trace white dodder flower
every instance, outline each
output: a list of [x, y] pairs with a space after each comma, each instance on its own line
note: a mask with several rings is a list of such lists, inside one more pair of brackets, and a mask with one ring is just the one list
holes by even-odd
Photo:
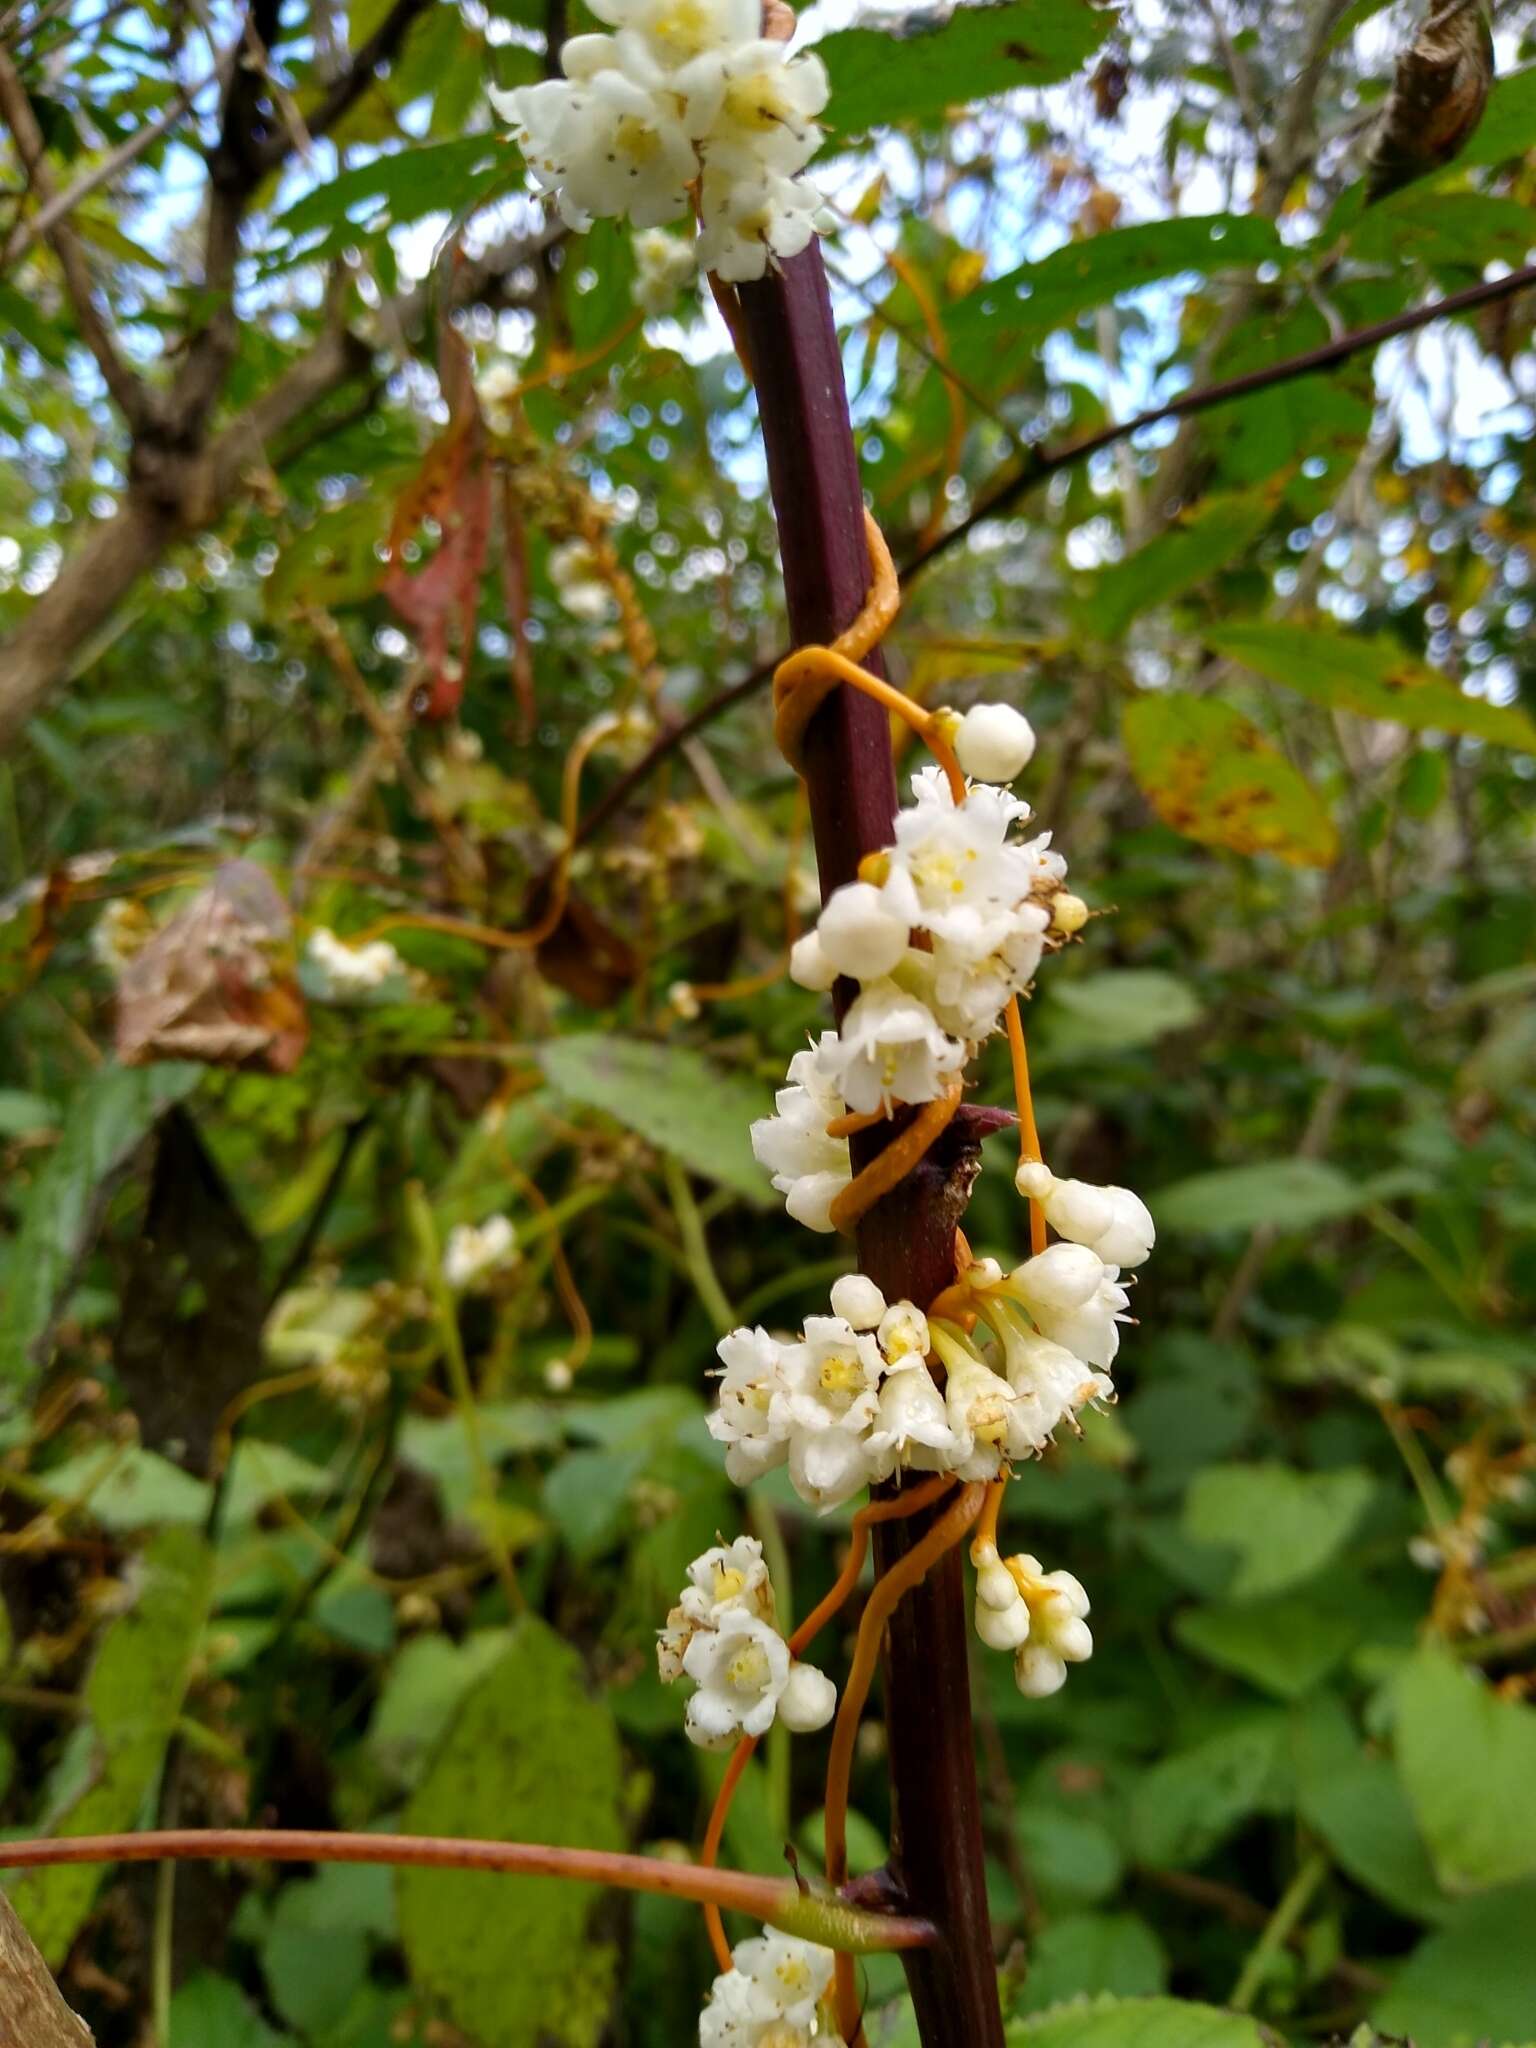
[[404, 973], [404, 964], [393, 946], [381, 939], [359, 946], [347, 944], [328, 928], [319, 927], [310, 936], [306, 950], [310, 985], [318, 1000], [340, 1006], [365, 1001], [391, 981]]
[[943, 1029], [926, 1003], [891, 981], [877, 981], [867, 987], [846, 1013], [840, 1035], [824, 1034], [817, 1057], [820, 1072], [854, 1112], [865, 1114], [890, 1109], [894, 1102], [919, 1103], [936, 1099], [964, 1063], [966, 1047]]
[[827, 1125], [847, 1113], [847, 1104], [821, 1070], [820, 1050], [837, 1044], [835, 1034], [825, 1033], [818, 1048], [796, 1053], [788, 1068], [788, 1086], [778, 1091], [774, 1117], [755, 1120], [750, 1129], [754, 1155], [771, 1175], [774, 1188], [785, 1195], [788, 1215], [808, 1228], [821, 1233], [831, 1232], [830, 1205], [852, 1179], [848, 1140], [827, 1137]]
[[843, 2048], [843, 2043], [821, 2011], [833, 1979], [834, 1957], [830, 1949], [771, 1930], [735, 1946], [730, 1970], [717, 1976], [700, 2018], [700, 2048]]
[[88, 942], [92, 959], [114, 976], [118, 975], [151, 935], [152, 925], [141, 904], [131, 898], [121, 897], [109, 900], [91, 929]]
[[1024, 1553], [1007, 1561], [1030, 1613], [1029, 1637], [1015, 1653], [1015, 1679], [1020, 1691], [1028, 1697], [1047, 1698], [1065, 1683], [1068, 1665], [1088, 1660], [1094, 1644], [1085, 1618], [1089, 1611], [1089, 1597], [1079, 1581], [1066, 1571], [1044, 1572], [1038, 1559]]
[[[681, 1671], [698, 1686], [685, 1710], [685, 1732], [697, 1747], [719, 1751], [746, 1737], [761, 1737], [777, 1718], [794, 1733], [812, 1732], [828, 1724], [836, 1707], [836, 1689], [816, 1668], [794, 1662], [784, 1637], [767, 1621], [741, 1607], [727, 1607], [715, 1624], [696, 1626], [682, 1647]], [[663, 1679], [670, 1675], [669, 1636], [674, 1625], [669, 1621], [658, 1656]]]
[[1054, 1245], [1014, 1270], [1007, 1284], [1010, 1294], [1024, 1304], [1040, 1333], [1092, 1366], [1107, 1371], [1118, 1352], [1120, 1322], [1125, 1320], [1129, 1302], [1127, 1291], [1118, 1283], [1118, 1270], [1085, 1246], [1063, 1243]]
[[698, 273], [695, 246], [659, 228], [647, 228], [634, 236], [636, 275], [632, 290], [636, 304], [648, 315], [656, 316], [670, 312], [680, 290]]
[[573, 617], [588, 623], [599, 623], [608, 617], [613, 607], [612, 594], [598, 572], [596, 557], [590, 544], [579, 537], [550, 548], [547, 563], [549, 576], [562, 605]]
[[495, 1214], [480, 1225], [458, 1224], [449, 1232], [442, 1263], [444, 1280], [456, 1291], [470, 1291], [480, 1286], [494, 1273], [505, 1268], [515, 1258], [516, 1234], [510, 1219], [503, 1214]]

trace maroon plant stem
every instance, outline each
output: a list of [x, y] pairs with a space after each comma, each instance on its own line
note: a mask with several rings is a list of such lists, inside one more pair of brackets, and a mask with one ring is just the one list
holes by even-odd
[[[1003, 2037], [984, 1881], [981, 1827], [973, 1748], [962, 1564], [956, 1549], [902, 1600], [888, 1632], [884, 1663], [893, 1810], [891, 1875], [905, 1907], [937, 1927], [938, 1943], [904, 1958], [924, 2048], [1001, 2048]], [[869, 580], [862, 497], [836, 333], [820, 253], [814, 246], [772, 275], [739, 289], [779, 530], [789, 620], [795, 644], [828, 643], [858, 615]], [[897, 798], [888, 716], [878, 704], [846, 687], [833, 692], [806, 732], [805, 755], [813, 834], [823, 897], [855, 875], [861, 857], [891, 843]], [[954, 1232], [964, 1202], [953, 1172], [930, 1159], [869, 1213], [858, 1229], [859, 1264], [891, 1299], [931, 1300], [953, 1278]], [[876, 1563], [883, 1572], [926, 1532], [937, 1510], [875, 1528]], [[872, 1131], [855, 1140], [855, 1165], [879, 1149], [889, 1132]]]

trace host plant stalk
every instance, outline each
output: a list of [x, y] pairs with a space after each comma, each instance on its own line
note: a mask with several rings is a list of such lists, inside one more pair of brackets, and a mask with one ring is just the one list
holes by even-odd
[[[899, 1603], [887, 1635], [883, 1674], [893, 1810], [891, 1878], [904, 1907], [932, 1922], [940, 1937], [932, 1948], [903, 1957], [924, 2048], [1002, 2048], [1003, 2032], [986, 1895], [968, 1676], [968, 1630], [960, 1548], [955, 1548]], [[830, 643], [859, 613], [869, 582], [863, 502], [838, 344], [821, 256], [814, 244], [760, 280], [738, 287], [778, 524], [790, 628], [795, 644]], [[898, 795], [887, 711], [860, 693], [843, 686], [832, 693], [808, 729], [804, 756], [822, 900], [856, 876], [861, 858], [892, 843]], [[858, 1263], [890, 1300], [930, 1301], [954, 1278], [955, 1232], [971, 1179], [962, 1142], [947, 1135], [940, 1148], [865, 1217], [858, 1230]], [[875, 1528], [876, 1567], [883, 1572], [923, 1536], [938, 1509]], [[886, 1125], [853, 1139], [855, 1168], [878, 1152], [892, 1134]], [[839, 1014], [853, 991], [839, 990]], [[879, 673], [876, 652], [864, 664]]]

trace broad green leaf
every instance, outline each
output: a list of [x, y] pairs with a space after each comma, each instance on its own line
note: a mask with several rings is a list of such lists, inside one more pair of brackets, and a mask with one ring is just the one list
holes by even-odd
[[314, 1878], [282, 1885], [269, 1911], [258, 1943], [271, 2004], [281, 2018], [307, 2039], [331, 2040], [366, 1981], [372, 1939], [391, 1940], [395, 1934], [394, 1891], [390, 1872], [382, 1867], [332, 1865], [321, 1869]]
[[506, 181], [517, 157], [493, 134], [480, 134], [438, 143], [413, 145], [346, 170], [311, 187], [273, 222], [273, 239], [295, 241], [319, 229], [337, 230], [345, 237], [353, 223], [402, 225], [439, 211], [458, 212]]
[[1111, 1831], [1097, 1819], [1025, 1799], [1015, 1816], [1015, 1829], [1033, 1882], [1044, 1905], [1056, 1907], [1089, 1906], [1111, 1896], [1119, 1885], [1123, 1868], [1123, 1855]]
[[38, 1364], [79, 1263], [89, 1249], [109, 1185], [164, 1110], [190, 1093], [203, 1071], [191, 1063], [176, 1062], [129, 1069], [109, 1063], [98, 1069], [73, 1097], [58, 1144], [43, 1163], [25, 1197], [0, 1318], [0, 1382], [22, 1380]]
[[1072, 241], [1048, 255], [980, 285], [944, 315], [952, 363], [994, 389], [1005, 382], [1046, 336], [1123, 294], [1183, 276], [1195, 276], [1230, 267], [1248, 268], [1284, 257], [1284, 248], [1272, 223], [1255, 217], [1220, 214], [1139, 224]]
[[1456, 170], [1470, 166], [1496, 164], [1524, 154], [1536, 146], [1536, 65], [1528, 65], [1495, 81], [1479, 126], [1456, 159]]
[[837, 147], [869, 128], [943, 116], [946, 110], [1022, 87], [1054, 83], [1070, 76], [1102, 42], [1109, 28], [1109, 18], [1084, 0], [1007, 0], [1005, 5], [959, 5], [947, 17], [928, 16], [833, 32], [814, 46], [828, 70], [831, 86], [829, 120]]
[[1045, 1007], [1052, 1054], [1086, 1056], [1148, 1044], [1170, 1032], [1186, 1028], [1201, 1017], [1201, 1004], [1189, 984], [1170, 974], [1150, 969], [1107, 969], [1050, 982]]
[[1256, 1599], [1304, 1583], [1331, 1562], [1354, 1529], [1371, 1498], [1376, 1484], [1368, 1471], [1354, 1467], [1316, 1473], [1301, 1472], [1276, 1462], [1216, 1466], [1196, 1475], [1186, 1496], [1183, 1531], [1195, 1543], [1224, 1547], [1235, 1554], [1235, 1571], [1227, 1592], [1234, 1601]]
[[1330, 815], [1306, 780], [1242, 713], [1216, 700], [1175, 692], [1136, 696], [1123, 712], [1122, 729], [1131, 768], [1137, 782], [1162, 821], [1188, 838], [1244, 854], [1269, 853], [1297, 865], [1328, 866], [1338, 857], [1338, 835]]
[[1276, 1783], [1284, 1765], [1285, 1720], [1266, 1710], [1219, 1734], [1155, 1763], [1136, 1781], [1131, 1800], [1131, 1839], [1136, 1861], [1153, 1868], [1178, 1868], [1198, 1864], [1249, 1818], [1273, 1805]]
[[237, 1984], [203, 1969], [181, 1986], [171, 2001], [168, 2048], [289, 2048], [293, 2037], [276, 2033], [263, 2021]]
[[1343, 1870], [1366, 1890], [1412, 1919], [1431, 1922], [1444, 1918], [1451, 1904], [1439, 1887], [1397, 1770], [1386, 1755], [1368, 1749], [1357, 1737], [1345, 1711], [1335, 1699], [1323, 1695], [1298, 1711], [1292, 1727], [1299, 1814], [1322, 1838]]
[[1483, 1678], [1465, 1669], [1445, 1649], [1427, 1643], [1404, 1669], [1396, 1685], [1395, 1751], [1406, 1790], [1442, 1884], [1450, 1891], [1482, 1890], [1536, 1875], [1536, 1707], [1498, 1696]]
[[1167, 1998], [1119, 1999], [1108, 1997], [1073, 2004], [1055, 2011], [1010, 2023], [1006, 2031], [1007, 2048], [1271, 2048], [1257, 2022], [1204, 2005]]
[[1471, 696], [1409, 655], [1398, 642], [1384, 636], [1353, 634], [1331, 626], [1278, 623], [1241, 623], [1209, 628], [1204, 637], [1216, 651], [1319, 704], [1419, 730], [1429, 729], [1475, 736], [1496, 744], [1536, 753], [1536, 725], [1525, 711]]
[[386, 569], [379, 552], [388, 533], [394, 494], [387, 477], [375, 475], [369, 488], [318, 514], [288, 541], [263, 589], [267, 617], [275, 623], [287, 623], [308, 607], [331, 611], [369, 598], [378, 588]]
[[1364, 210], [1348, 236], [1350, 257], [1364, 263], [1414, 262], [1455, 271], [1499, 258], [1516, 265], [1532, 246], [1530, 210], [1516, 199], [1467, 190], [1437, 191], [1415, 184]]
[[[44, 1813], [42, 1824], [50, 1834], [64, 1836], [122, 1832], [137, 1824], [141, 1803], [156, 1781], [182, 1703], [203, 1629], [211, 1585], [212, 1554], [191, 1530], [169, 1527], [153, 1540], [136, 1568], [137, 1598], [132, 1608], [108, 1626], [84, 1686], [88, 1770], [57, 1811]], [[88, 1914], [105, 1872], [100, 1866], [55, 1866], [24, 1874], [11, 1892], [12, 1901], [49, 1965], [58, 1968]]]
[[[580, 1660], [541, 1620], [520, 1620], [504, 1657], [469, 1696], [401, 1822], [406, 1832], [482, 1836], [611, 1849], [622, 1846], [622, 1759], [612, 1715], [589, 1696]], [[485, 2048], [594, 2048], [608, 2024], [617, 1971], [617, 1949], [594, 1928], [593, 1914], [603, 1895], [592, 1886], [408, 1869], [397, 1876], [401, 1932], [415, 1985]]]
[[1246, 1603], [1188, 1609], [1176, 1616], [1173, 1633], [1183, 1645], [1221, 1668], [1233, 1672], [1282, 1699], [1297, 1698], [1317, 1685], [1351, 1650], [1361, 1634], [1358, 1620], [1314, 1596], [1295, 1594]]
[[1097, 639], [1117, 641], [1131, 622], [1195, 588], [1254, 543], [1274, 514], [1273, 496], [1267, 492], [1215, 494], [1175, 522], [1170, 528], [1097, 574], [1080, 612], [1085, 626]]
[[1291, 1158], [1270, 1163], [1212, 1170], [1149, 1193], [1147, 1198], [1160, 1229], [1175, 1231], [1244, 1231], [1267, 1225], [1286, 1230], [1306, 1229], [1318, 1223], [1354, 1212], [1379, 1197], [1368, 1186], [1355, 1182], [1325, 1162]]
[[757, 1084], [720, 1068], [690, 1049], [596, 1032], [553, 1040], [541, 1049], [540, 1061], [550, 1081], [568, 1098], [610, 1115], [686, 1166], [760, 1206], [768, 1206], [767, 1179], [751, 1152], [750, 1122], [769, 1113], [772, 1105]]
[[507, 1629], [479, 1630], [458, 1644], [439, 1634], [414, 1635], [394, 1659], [368, 1729], [366, 1743], [374, 1764], [393, 1782], [412, 1788], [466, 1696], [505, 1654], [511, 1639]]
[[209, 1486], [159, 1454], [134, 1444], [115, 1450], [105, 1443], [35, 1475], [35, 1484], [44, 1495], [57, 1502], [80, 1503], [78, 1512], [115, 1533], [175, 1525], [198, 1528], [205, 1522], [212, 1497]]
[[57, 1126], [59, 1119], [58, 1107], [41, 1097], [18, 1089], [0, 1088], [0, 1139], [34, 1135]]
[[1162, 1992], [1167, 1982], [1167, 1957], [1154, 1932], [1140, 1916], [1128, 1913], [1077, 1913], [1048, 1921], [1033, 1943], [1024, 1993], [1017, 2010], [1035, 2014], [1087, 1993], [1107, 1993], [1122, 1997], [1138, 1997]]
[[1532, 1959], [1536, 1952], [1536, 1888], [1526, 1887], [1464, 1903], [1448, 1925], [1426, 1937], [1398, 1973], [1391, 1988], [1373, 2010], [1371, 2019], [1390, 2036], [1410, 2038], [1416, 2048], [1510, 2048], [1510, 2044], [1530, 2042], [1533, 2020]]

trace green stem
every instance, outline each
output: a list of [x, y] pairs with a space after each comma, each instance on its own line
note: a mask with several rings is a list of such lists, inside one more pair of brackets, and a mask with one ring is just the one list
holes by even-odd
[[704, 1224], [683, 1168], [669, 1153], [663, 1156], [663, 1169], [669, 1196], [678, 1225], [687, 1271], [702, 1305], [721, 1335], [736, 1327], [737, 1318], [720, 1284], [709, 1253]]
[[413, 1181], [406, 1190], [407, 1213], [416, 1242], [422, 1278], [432, 1302], [450, 1378], [484, 1511], [486, 1538], [512, 1614], [526, 1612], [526, 1605], [500, 1519], [495, 1473], [484, 1448], [476, 1396], [463, 1347], [456, 1306], [442, 1274], [442, 1256], [431, 1208], [420, 1184]]
[[1302, 1863], [1275, 1908], [1244, 1965], [1229, 2001], [1232, 2010], [1241, 2013], [1249, 2012], [1274, 1959], [1287, 1943], [1330, 1866], [1327, 1854], [1316, 1850]]
[[[775, 1508], [769, 1503], [748, 1494], [747, 1517], [751, 1530], [761, 1543], [770, 1578], [781, 1605], [778, 1624], [788, 1636], [794, 1611], [790, 1558]], [[776, 1718], [763, 1745], [770, 1809], [776, 1834], [787, 1839], [790, 1829], [791, 1763], [789, 1730]]]
[[172, 1995], [174, 1910], [176, 1862], [167, 1859], [159, 1863], [156, 1874], [155, 1901], [152, 1933], [151, 1992], [153, 2036], [158, 2048], [171, 2048], [170, 2012]]

